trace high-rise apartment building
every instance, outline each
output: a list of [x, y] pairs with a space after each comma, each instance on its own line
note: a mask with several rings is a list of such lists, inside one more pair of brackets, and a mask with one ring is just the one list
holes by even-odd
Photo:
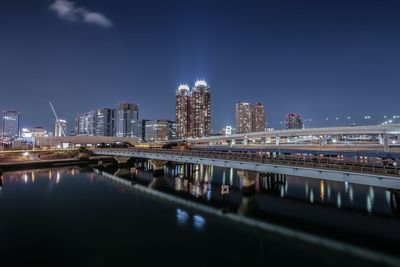
[[286, 115], [286, 129], [303, 129], [303, 123], [300, 115], [298, 114], [291, 113]]
[[261, 103], [257, 103], [251, 107], [251, 132], [258, 132], [265, 131], [265, 114], [264, 105]]
[[248, 102], [243, 101], [236, 103], [236, 129], [237, 133], [244, 133], [251, 132], [252, 120], [252, 108], [250, 103]]
[[14, 138], [19, 136], [20, 130], [20, 113], [17, 111], [5, 111], [3, 112], [2, 125], [2, 137], [7, 138]]
[[210, 90], [207, 84], [204, 80], [197, 80], [193, 89], [191, 93], [190, 102], [190, 136], [195, 138], [198, 137], [206, 137], [211, 135], [211, 99]]
[[236, 132], [238, 133], [257, 132], [265, 130], [265, 116], [264, 105], [260, 103], [257, 103], [252, 106], [249, 102], [243, 101], [236, 103]]
[[209, 85], [203, 80], [197, 80], [191, 92], [187, 84], [181, 84], [176, 92], [176, 134], [177, 138], [198, 137], [205, 137], [211, 135], [211, 95]]
[[186, 84], [181, 84], [176, 92], [176, 105], [175, 109], [176, 113], [176, 132], [177, 138], [185, 138], [189, 136], [190, 126], [189, 108], [190, 104], [190, 90], [188, 85]]
[[116, 136], [121, 137], [129, 137], [133, 136], [133, 126], [138, 119], [139, 117], [139, 108], [137, 104], [124, 103], [120, 103], [118, 107], [116, 117]]

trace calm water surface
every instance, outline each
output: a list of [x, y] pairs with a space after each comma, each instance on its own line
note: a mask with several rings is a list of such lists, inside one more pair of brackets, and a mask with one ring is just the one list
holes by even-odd
[[[1, 261], [7, 266], [93, 266], [158, 266], [162, 265], [195, 266], [268, 266], [286, 265], [361, 266], [373, 266], [371, 263], [272, 234], [258, 231], [150, 196], [123, 185], [118, 184], [93, 172], [74, 168], [66, 168], [55, 170], [25, 171], [3, 174], [0, 195], [0, 249]], [[196, 198], [215, 199], [215, 206], [227, 204], [224, 200], [218, 201], [217, 190], [211, 192], [201, 185], [203, 191], [191, 188], [183, 197], [188, 194]], [[243, 202], [234, 189], [231, 196], [233, 205], [228, 203], [228, 208], [234, 209]], [[172, 179], [165, 179], [167, 189], [176, 192], [179, 181]], [[285, 194], [296, 196], [295, 189], [289, 186]], [[148, 180], [147, 172], [143, 172], [143, 182]], [[318, 201], [318, 195], [315, 191], [315, 201]], [[264, 213], [255, 212], [257, 217]], [[343, 196], [343, 206], [347, 202]], [[314, 187], [311, 183], [308, 190]], [[219, 186], [217, 181], [213, 186]]]

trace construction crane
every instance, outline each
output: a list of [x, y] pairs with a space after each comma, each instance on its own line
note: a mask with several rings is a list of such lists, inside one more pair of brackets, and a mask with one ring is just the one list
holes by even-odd
[[66, 136], [64, 128], [63, 128], [61, 123], [53, 106], [51, 101], [49, 101], [49, 104], [55, 117], [56, 121], [56, 122], [60, 128], [61, 130], [62, 136], [66, 137], [64, 136]]

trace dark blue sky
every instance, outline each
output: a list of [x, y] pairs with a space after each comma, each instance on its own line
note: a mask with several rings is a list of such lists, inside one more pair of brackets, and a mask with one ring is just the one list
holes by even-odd
[[[206, 78], [212, 89], [212, 123], [215, 130], [227, 124], [234, 125], [234, 104], [241, 100], [265, 103], [268, 126], [280, 128], [286, 112], [298, 112], [305, 118], [312, 118], [312, 122], [306, 122], [306, 126], [311, 127], [363, 122], [365, 114], [373, 116], [371, 123], [381, 123], [384, 115], [399, 115], [400, 83], [400, 1], [362, 0], [300, 1], [296, 0], [256, 1], [188, 0], [184, 1], [150, 0], [100, 1], [76, 0], [72, 17], [57, 15], [56, 10], [49, 8], [55, 0], [3, 0], [0, 4], [0, 109], [16, 109], [21, 111], [23, 126], [43, 126], [53, 128], [53, 117], [47, 102], [52, 101], [61, 117], [68, 119], [71, 125], [76, 113], [102, 107], [115, 107], [119, 102], [126, 101], [140, 104], [140, 118], [174, 118], [174, 93], [179, 83], [186, 82], [192, 86], [196, 78]], [[89, 15], [94, 13], [103, 17], [90, 20]], [[349, 115], [352, 120], [344, 120]], [[341, 117], [335, 122], [334, 117]]]

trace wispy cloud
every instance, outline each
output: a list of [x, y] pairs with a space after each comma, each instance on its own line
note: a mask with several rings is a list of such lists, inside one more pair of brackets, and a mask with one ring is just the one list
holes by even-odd
[[74, 22], [82, 22], [99, 26], [106, 28], [109, 28], [113, 26], [113, 22], [103, 14], [91, 11], [83, 7], [77, 7], [74, 2], [66, 0], [56, 0], [50, 5], [49, 9], [55, 12], [60, 18], [68, 20]]

